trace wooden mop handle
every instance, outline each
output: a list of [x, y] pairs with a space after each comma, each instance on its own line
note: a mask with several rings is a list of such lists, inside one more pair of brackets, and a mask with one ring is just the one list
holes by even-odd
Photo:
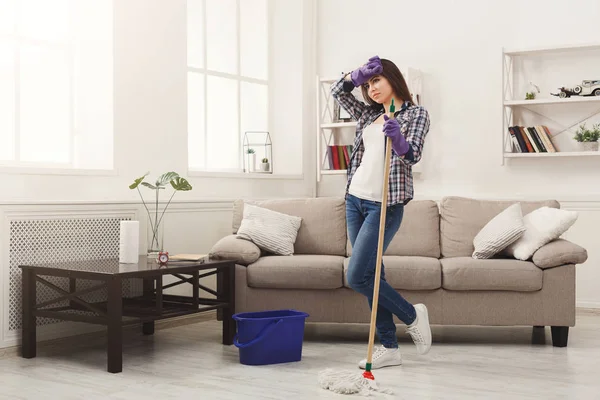
[[[371, 315], [367, 362], [367, 366], [366, 370], [370, 371], [371, 367], [373, 351], [376, 320], [379, 292], [384, 241], [385, 223], [387, 206], [389, 181], [391, 158], [391, 152], [392, 146], [390, 137], [386, 137], [386, 142], [385, 163], [384, 170], [383, 189], [381, 205], [378, 243], [373, 298]], [[388, 114], [389, 118], [394, 118], [393, 100]]]

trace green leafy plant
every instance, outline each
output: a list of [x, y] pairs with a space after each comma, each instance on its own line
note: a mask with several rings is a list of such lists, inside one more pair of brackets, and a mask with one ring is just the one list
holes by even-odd
[[594, 124], [591, 130], [585, 127], [586, 123], [582, 123], [573, 138], [578, 142], [597, 142], [600, 137], [600, 124]]
[[[163, 216], [173, 197], [177, 191], [189, 191], [193, 188], [185, 178], [180, 177], [178, 173], [174, 172], [167, 172], [159, 176], [153, 184], [145, 181], [146, 176], [150, 174], [148, 172], [142, 176], [134, 180], [134, 182], [128, 187], [131, 189], [137, 189], [148, 215], [149, 223], [152, 230], [152, 239], [149, 245], [149, 251], [161, 251], [158, 241], [158, 229], [162, 220]], [[150, 212], [139, 188], [140, 185], [144, 186], [155, 191], [155, 210], [154, 221]], [[160, 190], [164, 190], [169, 183], [174, 190], [159, 218], [159, 194]]]
[[249, 148], [247, 151], [248, 154], [254, 154], [255, 152], [256, 151], [252, 148]]
[[540, 93], [540, 91], [539, 86], [534, 83], [530, 81], [529, 82], [530, 87], [531, 85], [532, 90], [528, 92], [526, 92], [525, 99], [528, 100], [532, 100], [536, 98], [536, 93]]

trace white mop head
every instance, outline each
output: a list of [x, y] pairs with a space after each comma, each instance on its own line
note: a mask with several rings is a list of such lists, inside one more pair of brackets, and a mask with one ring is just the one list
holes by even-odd
[[345, 394], [359, 394], [365, 396], [370, 396], [374, 392], [378, 392], [388, 394], [393, 394], [392, 391], [385, 389], [380, 389], [375, 381], [370, 379], [365, 378], [362, 374], [355, 371], [350, 372], [346, 371], [340, 371], [332, 369], [325, 369], [319, 373], [318, 380], [321, 387], [336, 393]]

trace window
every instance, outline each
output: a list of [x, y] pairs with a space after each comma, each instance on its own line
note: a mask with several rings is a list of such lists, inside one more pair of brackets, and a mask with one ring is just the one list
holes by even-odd
[[112, 1], [50, 0], [0, 0], [0, 166], [82, 169], [113, 169], [113, 88]]
[[187, 0], [187, 30], [188, 156], [190, 170], [233, 172], [241, 172], [243, 168], [242, 143], [244, 131], [268, 131], [268, 0]]

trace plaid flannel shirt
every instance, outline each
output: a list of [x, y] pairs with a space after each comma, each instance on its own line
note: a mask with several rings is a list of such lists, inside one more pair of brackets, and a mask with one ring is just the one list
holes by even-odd
[[[429, 114], [424, 107], [414, 105], [409, 102], [404, 102], [399, 110], [395, 112], [395, 118], [399, 121], [401, 134], [405, 136], [410, 146], [407, 155], [401, 156], [392, 150], [388, 188], [388, 206], [400, 203], [407, 204], [414, 196], [412, 166], [419, 162], [422, 156], [424, 141], [430, 126]], [[354, 88], [353, 82], [345, 80], [345, 75], [331, 85], [331, 96], [357, 121], [356, 132], [353, 149], [347, 174], [346, 198], [353, 175], [361, 163], [365, 148], [362, 139], [363, 130], [385, 112], [382, 107], [373, 107], [360, 101], [351, 93]], [[383, 141], [386, 138], [382, 133]]]

